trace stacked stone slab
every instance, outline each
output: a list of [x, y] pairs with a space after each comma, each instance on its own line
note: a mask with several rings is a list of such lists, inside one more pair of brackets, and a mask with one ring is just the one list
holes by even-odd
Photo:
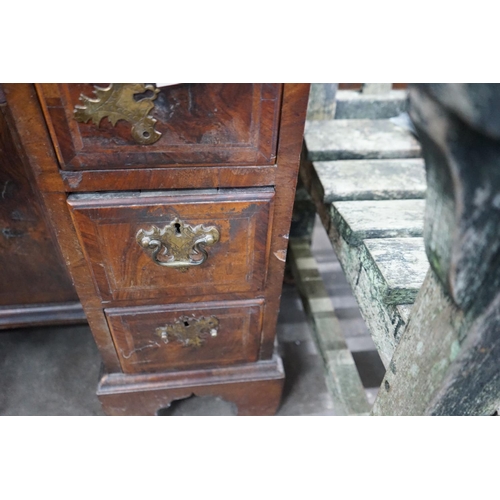
[[[500, 118], [500, 86], [496, 84], [415, 84], [410, 87], [410, 114], [420, 140], [426, 168], [426, 180], [420, 167], [411, 159], [419, 156], [419, 146], [405, 125], [403, 117], [384, 119], [331, 119], [309, 123], [306, 128], [306, 145], [301, 172], [302, 182], [314, 201], [387, 369], [370, 414], [379, 415], [498, 415], [500, 406], [500, 238]], [[356, 378], [350, 374], [348, 379], [337, 361], [336, 370], [346, 379], [337, 383], [347, 388]], [[423, 213], [423, 190], [427, 195]]]
[[309, 168], [304, 169], [303, 176], [344, 271], [384, 364], [388, 366], [398, 340], [408, 321], [409, 312], [428, 269], [423, 240], [424, 201], [426, 185], [424, 163], [420, 157], [420, 144], [407, 129], [395, 124], [389, 119], [342, 119], [307, 122], [305, 138]]
[[[407, 323], [412, 304], [425, 277], [428, 267], [423, 240], [424, 201], [426, 189], [425, 170], [419, 143], [409, 130], [391, 119], [405, 108], [406, 98], [405, 91], [391, 91], [386, 95], [338, 91], [335, 117], [346, 115], [339, 112], [339, 104], [347, 93], [350, 100], [356, 94], [361, 105], [348, 118], [307, 121], [305, 135], [305, 157], [301, 174], [302, 182], [312, 198], [359, 305], [362, 315], [366, 322], [384, 364], [388, 366], [397, 343]], [[399, 97], [399, 106], [394, 106], [392, 110], [377, 108], [373, 100], [395, 100], [395, 92]]]

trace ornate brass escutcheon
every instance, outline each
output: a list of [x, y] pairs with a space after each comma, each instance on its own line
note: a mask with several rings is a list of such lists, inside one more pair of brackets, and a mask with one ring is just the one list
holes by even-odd
[[162, 229], [154, 226], [149, 230], [140, 229], [136, 235], [136, 239], [140, 246], [145, 250], [151, 250], [151, 256], [154, 262], [158, 265], [166, 267], [172, 267], [184, 272], [191, 266], [197, 266], [203, 264], [209, 256], [204, 247], [212, 245], [219, 241], [219, 232], [216, 227], [212, 226], [206, 227], [200, 224], [194, 227], [176, 218]]
[[[98, 126], [103, 118], [107, 117], [114, 127], [119, 120], [125, 120], [132, 124], [131, 132], [135, 141], [141, 144], [151, 144], [155, 142], [161, 137], [161, 133], [154, 129], [157, 120], [148, 114], [155, 107], [153, 102], [160, 90], [150, 84], [110, 84], [106, 89], [94, 85], [95, 98], [91, 98], [81, 94], [80, 99], [83, 104], [75, 105], [74, 116], [78, 122], [86, 123], [91, 120]], [[134, 96], [147, 91], [153, 92], [152, 96], [143, 98], [136, 101]]]
[[174, 341], [181, 343], [184, 347], [194, 347], [198, 348], [203, 345], [208, 337], [213, 337], [217, 336], [219, 324], [219, 320], [213, 316], [207, 318], [203, 317], [198, 318], [182, 316], [175, 322], [156, 329], [155, 334], [160, 337], [166, 344]]

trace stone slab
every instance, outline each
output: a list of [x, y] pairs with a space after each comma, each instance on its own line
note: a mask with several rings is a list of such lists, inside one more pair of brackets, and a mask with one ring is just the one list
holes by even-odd
[[406, 110], [407, 102], [407, 91], [403, 90], [394, 90], [381, 94], [370, 94], [349, 90], [337, 91], [336, 100], [335, 119], [388, 119], [398, 115]]
[[385, 238], [364, 240], [363, 245], [366, 251], [362, 257], [363, 265], [371, 275], [373, 284], [378, 288], [378, 293], [381, 301], [388, 305], [412, 304], [425, 279], [429, 266], [423, 238]]
[[366, 323], [381, 360], [386, 368], [388, 367], [397, 344], [406, 327], [406, 323], [400, 315], [396, 306], [387, 304], [383, 301], [377, 287], [373, 286], [373, 277], [370, 271], [361, 264], [357, 280], [353, 285], [353, 292], [358, 302], [361, 314]]
[[369, 255], [364, 245], [354, 246], [348, 244], [338, 232], [338, 228], [331, 222], [331, 218], [325, 205], [319, 205], [319, 214], [324, 225], [327, 229], [327, 233], [344, 272], [345, 277], [351, 288], [355, 297], [362, 316], [367, 326], [384, 366], [388, 367], [395, 348], [406, 327], [407, 320], [400, 315], [400, 308], [395, 305], [388, 304], [382, 299], [387, 286], [383, 281], [383, 277]]
[[314, 161], [357, 159], [412, 158], [420, 157], [421, 153], [420, 144], [410, 132], [388, 120], [329, 120], [327, 121], [307, 121], [305, 129], [305, 138], [309, 160]]
[[323, 197], [326, 204], [336, 201], [406, 199], [419, 199], [425, 197], [426, 187], [425, 168], [424, 159], [417, 158], [413, 159], [354, 160], [344, 160], [324, 162], [314, 162], [313, 166], [324, 193]]
[[377, 201], [363, 200], [361, 201], [346, 201], [333, 203], [331, 208], [332, 222], [337, 227], [339, 232], [348, 244], [356, 246], [361, 244], [364, 239], [407, 237], [422, 237], [425, 205], [425, 200], [387, 200]]

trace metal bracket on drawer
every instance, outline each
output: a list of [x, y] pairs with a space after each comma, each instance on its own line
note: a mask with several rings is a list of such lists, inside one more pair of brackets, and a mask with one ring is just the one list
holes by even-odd
[[165, 343], [176, 341], [180, 343], [185, 347], [201, 347], [208, 336], [215, 337], [218, 332], [219, 320], [213, 316], [207, 318], [203, 317], [198, 318], [182, 316], [175, 322], [156, 329], [156, 335], [160, 337]]
[[176, 217], [170, 224], [161, 229], [155, 226], [148, 230], [140, 229], [136, 235], [136, 239], [140, 246], [145, 250], [151, 250], [151, 256], [154, 262], [158, 265], [166, 267], [172, 267], [184, 273], [189, 267], [203, 264], [208, 259], [208, 254], [204, 247], [212, 245], [219, 241], [219, 232], [216, 227], [212, 226], [206, 227], [202, 225], [192, 226], [184, 222]]
[[[148, 114], [155, 107], [153, 102], [160, 90], [151, 85], [139, 84], [111, 84], [105, 88], [94, 86], [95, 99], [84, 95], [80, 95], [81, 104], [75, 106], [74, 117], [79, 122], [86, 123], [91, 120], [98, 126], [103, 118], [107, 117], [114, 127], [119, 120], [128, 121], [132, 126], [131, 133], [134, 140], [140, 144], [151, 144], [157, 141], [162, 134], [154, 129], [157, 120]], [[152, 96], [146, 96], [138, 100], [134, 99], [135, 95], [147, 92], [152, 92]]]

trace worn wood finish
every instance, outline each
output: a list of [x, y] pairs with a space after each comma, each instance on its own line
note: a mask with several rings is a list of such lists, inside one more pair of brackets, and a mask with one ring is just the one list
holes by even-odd
[[323, 358], [326, 374], [327, 385], [333, 397], [336, 411], [338, 415], [359, 415], [368, 414], [370, 409], [362, 383], [353, 358], [348, 348], [341, 331], [340, 325], [320, 275], [317, 264], [310, 250], [310, 244], [308, 240], [290, 239], [290, 246], [292, 271], [301, 297], [308, 320], [312, 327], [319, 350]]
[[174, 401], [188, 398], [192, 396], [216, 396], [233, 403], [238, 407], [238, 416], [267, 416], [274, 415], [278, 408], [285, 376], [281, 359], [275, 355], [271, 359], [248, 364], [205, 370], [186, 370], [168, 373], [127, 375], [116, 373], [103, 375], [98, 386], [97, 394], [106, 413], [113, 416], [130, 415], [152, 416], [157, 415], [159, 410], [167, 407]]
[[156, 143], [144, 147], [134, 141], [130, 133], [131, 125], [121, 119], [114, 127], [106, 117], [99, 126], [92, 123], [77, 123], [72, 116], [81, 94], [92, 97], [94, 86], [90, 84], [46, 84], [38, 85], [40, 97], [62, 168], [70, 170], [124, 168], [153, 168], [168, 165], [258, 165], [275, 164], [279, 112], [281, 99], [281, 84], [188, 84], [184, 83], [161, 88], [151, 113], [157, 120], [155, 128], [162, 135]]
[[277, 165], [267, 166], [236, 166], [215, 168], [199, 166], [195, 169], [188, 167], [178, 167], [147, 169], [126, 169], [78, 171], [60, 171], [67, 192], [89, 192], [129, 190], [132, 185], [135, 189], [150, 190], [191, 189], [195, 188], [204, 189], [216, 186], [238, 188], [260, 186], [273, 186], [276, 182]]
[[[269, 414], [277, 408], [284, 376], [279, 359], [273, 356], [276, 325], [309, 89], [307, 84], [182, 85], [160, 91], [156, 128], [163, 134], [158, 142], [146, 146], [132, 143], [128, 123], [80, 124], [73, 119], [72, 110], [82, 85], [37, 85], [41, 106], [36, 102], [33, 86], [7, 86], [7, 99], [12, 101], [13, 120], [44, 201], [44, 208], [53, 222], [63, 254], [71, 272], [89, 322], [104, 359], [106, 375], [99, 389], [103, 404], [110, 414], [153, 414], [172, 400], [196, 394], [214, 394], [238, 403], [241, 414]], [[182, 272], [156, 263], [148, 239], [137, 235], [175, 222], [175, 218], [193, 227], [200, 225], [217, 228], [217, 240], [206, 245], [207, 260]], [[208, 348], [197, 353], [171, 344], [165, 349], [150, 352], [149, 332], [180, 319], [179, 314], [197, 313], [207, 317], [219, 315], [220, 333], [207, 339]], [[179, 107], [167, 103], [165, 95], [178, 101]], [[148, 371], [145, 375], [122, 373]], [[51, 150], [48, 133], [53, 141]]]
[[30, 84], [3, 84], [8, 105], [7, 112], [8, 122], [23, 162], [27, 165], [31, 180], [40, 194], [43, 210], [51, 222], [56, 234], [58, 245], [71, 275], [78, 295], [107, 370], [112, 371], [120, 371], [120, 365], [102, 307], [100, 299], [96, 294], [95, 288], [84, 257], [67, 207], [63, 184], [57, 168], [57, 162], [34, 87]]
[[85, 323], [87, 320], [80, 302], [71, 302], [69, 303], [55, 303], [41, 304], [21, 305], [0, 307], [0, 329], [5, 329], [30, 327], [36, 325], [57, 325]]
[[356, 90], [360, 91], [362, 87], [363, 84], [361, 83], [339, 83], [338, 86], [339, 90]]
[[302, 148], [309, 89], [310, 84], [285, 84], [283, 92], [283, 103], [280, 121], [280, 130], [277, 160], [278, 169], [276, 178], [273, 223], [273, 231], [271, 239], [270, 257], [267, 276], [266, 295], [266, 302], [263, 327], [260, 359], [269, 359], [273, 354], [275, 331], [280, 303], [280, 298], [283, 280], [295, 192]]
[[[15, 310], [24, 305], [37, 305], [47, 308], [52, 302], [57, 310], [58, 304], [79, 301], [68, 272], [63, 262], [48, 226], [37, 194], [30, 182], [30, 178], [13, 138], [4, 114], [8, 110], [2, 105], [0, 111], [0, 267], [1, 274], [0, 285], [0, 306], [12, 306], [13, 321], [12, 326], [19, 321]], [[4, 308], [4, 317], [8, 324], [7, 312]], [[37, 321], [34, 315], [31, 321]]]
[[[81, 242], [93, 271], [93, 275], [104, 303], [126, 299], [152, 299], [161, 300], [172, 297], [176, 300], [185, 296], [202, 299], [206, 295], [225, 295], [239, 293], [263, 293], [268, 259], [272, 219], [273, 189], [263, 187], [262, 191], [196, 192], [168, 192], [79, 195], [71, 195], [68, 200]], [[176, 218], [192, 226], [216, 227], [220, 235], [219, 242], [206, 248], [209, 257], [202, 265], [190, 267], [184, 272], [156, 264], [148, 253], [136, 242], [136, 235], [140, 229], [148, 230], [153, 226], [161, 228], [173, 222]]]
[[[124, 373], [135, 373], [224, 366], [233, 364], [254, 362], [258, 359], [263, 308], [264, 300], [211, 302], [128, 308], [117, 308], [105, 310]], [[218, 326], [212, 336], [208, 331], [201, 339], [201, 346], [194, 342], [186, 346], [180, 340], [167, 339], [167, 344], [156, 334], [156, 329], [168, 324], [174, 324], [182, 319], [181, 323], [186, 326], [200, 318], [215, 317]]]

